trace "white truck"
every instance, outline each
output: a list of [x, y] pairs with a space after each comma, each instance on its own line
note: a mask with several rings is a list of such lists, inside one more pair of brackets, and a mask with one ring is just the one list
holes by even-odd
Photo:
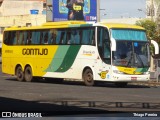
[[153, 61], [151, 65], [150, 78], [152, 80], [157, 80], [155, 81], [160, 82], [160, 59], [154, 59], [152, 58], [151, 62], [153, 59]]

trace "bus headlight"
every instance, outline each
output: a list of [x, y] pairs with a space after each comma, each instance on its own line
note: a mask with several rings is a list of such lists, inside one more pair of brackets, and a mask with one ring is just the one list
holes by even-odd
[[146, 75], [151, 73], [150, 72], [145, 72], [142, 74]]

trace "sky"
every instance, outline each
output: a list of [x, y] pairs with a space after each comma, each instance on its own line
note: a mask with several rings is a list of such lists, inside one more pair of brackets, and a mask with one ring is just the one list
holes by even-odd
[[[100, 0], [100, 9], [106, 9], [104, 10], [100, 10], [101, 16], [100, 14], [101, 18], [102, 19], [115, 18], [119, 18], [123, 17], [127, 18], [131, 17], [136, 18], [144, 18], [145, 16], [146, 4], [146, 0]], [[138, 11], [138, 9], [140, 9], [143, 11]]]

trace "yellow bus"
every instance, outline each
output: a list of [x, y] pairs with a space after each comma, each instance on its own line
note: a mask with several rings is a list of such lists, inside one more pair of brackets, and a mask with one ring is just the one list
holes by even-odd
[[[72, 79], [80, 80], [84, 81], [85, 85], [90, 86], [94, 85], [95, 81], [99, 81], [114, 82], [118, 86], [122, 86], [127, 85], [128, 82], [137, 81], [148, 81], [150, 77], [150, 48], [149, 50], [150, 43], [147, 38], [144, 28], [138, 26], [125, 24], [101, 23], [89, 23], [78, 21], [68, 21], [64, 22], [50, 22], [46, 23], [41, 26], [23, 27], [11, 27], [4, 30], [2, 50], [2, 72], [7, 74], [16, 75], [18, 81], [31, 81], [35, 78], [39, 77], [46, 78], [53, 78], [53, 81], [55, 78]], [[152, 42], [155, 47], [155, 51], [158, 55], [159, 48], [157, 46], [156, 42], [152, 40]]]

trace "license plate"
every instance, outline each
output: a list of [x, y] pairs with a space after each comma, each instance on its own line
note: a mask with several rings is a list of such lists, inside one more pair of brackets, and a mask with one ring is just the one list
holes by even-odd
[[137, 79], [137, 77], [131, 77], [131, 80], [136, 81]]

